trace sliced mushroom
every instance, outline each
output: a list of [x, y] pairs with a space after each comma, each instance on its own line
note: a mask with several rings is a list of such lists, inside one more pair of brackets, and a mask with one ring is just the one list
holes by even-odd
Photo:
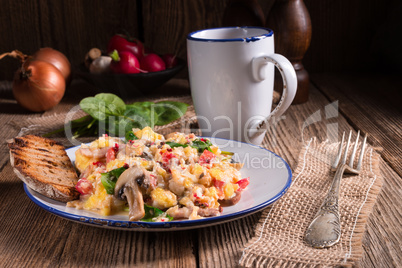
[[145, 214], [143, 196], [141, 191], [140, 186], [146, 179], [146, 171], [139, 167], [131, 167], [123, 172], [120, 176], [116, 183], [115, 190], [114, 194], [116, 198], [124, 200], [125, 199], [127, 200], [129, 207], [129, 221], [135, 221], [143, 218]]
[[241, 192], [236, 192], [236, 193], [231, 199], [225, 200], [227, 199], [219, 200], [218, 201], [222, 207], [232, 206], [236, 204], [240, 201], [241, 197]]

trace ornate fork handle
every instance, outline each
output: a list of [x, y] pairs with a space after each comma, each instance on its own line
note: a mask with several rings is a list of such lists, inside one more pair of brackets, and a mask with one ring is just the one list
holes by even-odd
[[320, 248], [329, 247], [335, 244], [339, 241], [341, 233], [338, 202], [339, 196], [340, 181], [347, 166], [344, 164], [338, 168], [336, 172], [331, 186], [329, 191], [316, 215], [307, 230], [305, 238], [306, 242], [312, 246], [316, 248]]

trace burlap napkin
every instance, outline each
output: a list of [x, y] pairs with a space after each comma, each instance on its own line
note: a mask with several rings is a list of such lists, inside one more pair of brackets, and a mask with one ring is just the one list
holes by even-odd
[[366, 222], [382, 185], [383, 181], [379, 171], [379, 154], [374, 151], [373, 147], [367, 145], [362, 168], [360, 175], [345, 175], [341, 182], [339, 205], [342, 231], [340, 242], [331, 248], [321, 249], [315, 249], [307, 245], [304, 241], [304, 236], [307, 228], [318, 210], [331, 183], [334, 175], [330, 170], [330, 164], [336, 154], [339, 143], [331, 144], [327, 142], [319, 143], [315, 138], [308, 142], [300, 153], [297, 167], [294, 173], [292, 185], [286, 194], [278, 201], [264, 211], [256, 228], [255, 235], [247, 244], [243, 250], [239, 264], [248, 267], [320, 267], [351, 266], [362, 257], [362, 237], [364, 233]]

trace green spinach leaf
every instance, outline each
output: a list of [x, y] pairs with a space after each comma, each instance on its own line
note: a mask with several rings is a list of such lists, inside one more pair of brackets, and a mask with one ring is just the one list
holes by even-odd
[[[155, 218], [165, 213], [161, 210], [157, 208], [144, 204], [145, 216], [140, 220], [143, 221], [147, 222], [151, 222], [155, 221], [152, 219]], [[167, 217], [169, 222], [170, 221], [174, 219], [171, 216], [167, 215], [166, 215], [166, 219]]]
[[168, 144], [171, 148], [180, 147], [184, 147], [184, 148], [188, 147], [188, 144], [182, 144], [174, 142], [168, 142], [170, 141], [166, 142], [166, 144]]
[[192, 142], [191, 147], [196, 148], [200, 154], [204, 152], [204, 150], [208, 150], [208, 151], [212, 152], [212, 149], [209, 147], [213, 145], [212, 144], [209, 140], [205, 139], [197, 139], [193, 141]]
[[109, 116], [118, 116], [123, 114], [126, 109], [126, 106], [123, 100], [113, 94], [107, 93], [102, 93], [96, 95], [93, 97], [84, 98], [80, 103], [81, 109], [90, 115], [94, 118], [98, 120], [105, 120]]
[[138, 137], [132, 132], [134, 131], [128, 131], [127, 133], [126, 131], [125, 138], [126, 142], [130, 141], [131, 140], [138, 140]]
[[179, 102], [171, 101], [162, 101], [154, 104], [152, 107], [155, 112], [158, 116], [157, 120], [155, 124], [156, 125], [161, 126], [169, 123], [177, 119], [178, 119], [186, 113], [188, 106], [188, 104]]
[[117, 181], [120, 176], [126, 169], [125, 167], [122, 167], [115, 169], [105, 173], [101, 173], [101, 182], [105, 189], [108, 194], [114, 194], [114, 192], [115, 186]]

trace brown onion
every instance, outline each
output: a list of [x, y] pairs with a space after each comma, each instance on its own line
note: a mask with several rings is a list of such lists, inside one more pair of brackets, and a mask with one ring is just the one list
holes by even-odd
[[62, 53], [54, 49], [47, 47], [40, 49], [32, 55], [33, 60], [38, 60], [47, 62], [54, 65], [57, 69], [59, 69], [63, 76], [66, 82], [68, 82], [70, 78], [71, 72], [71, 65], [69, 61], [66, 56]]
[[62, 74], [55, 66], [47, 62], [43, 61], [27, 59], [22, 65], [22, 66], [15, 74], [13, 85], [13, 94], [18, 103], [23, 107], [31, 111], [38, 112], [45, 111], [57, 105], [61, 100], [65, 92], [65, 87], [66, 83]]

